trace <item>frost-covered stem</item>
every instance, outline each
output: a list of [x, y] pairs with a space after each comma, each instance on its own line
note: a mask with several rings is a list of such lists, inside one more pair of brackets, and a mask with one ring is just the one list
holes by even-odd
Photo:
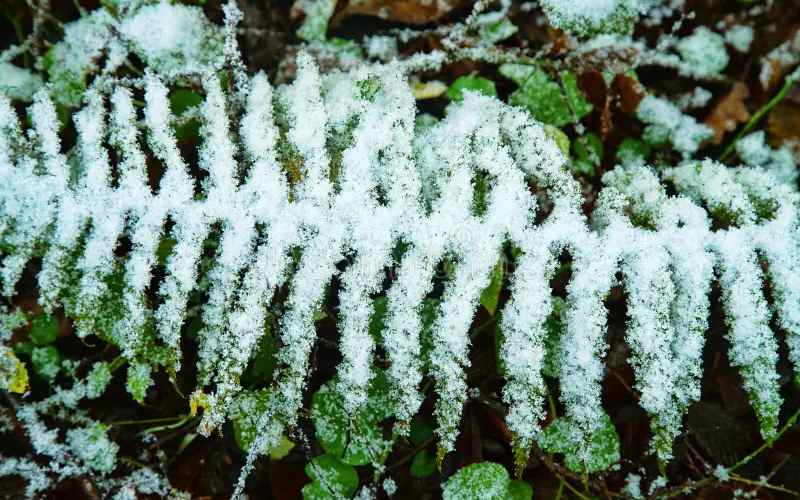
[[413, 247], [404, 256], [395, 281], [387, 292], [387, 315], [386, 328], [383, 336], [385, 349], [390, 363], [387, 374], [392, 389], [393, 409], [399, 423], [397, 430], [401, 435], [407, 435], [409, 423], [423, 401], [418, 388], [422, 378], [420, 352], [420, 334], [422, 327], [422, 321], [419, 314], [425, 297], [433, 287], [432, 279], [435, 271], [435, 267], [443, 254], [443, 247], [430, 245], [426, 248]]
[[654, 432], [654, 441], [651, 446], [662, 462], [671, 459], [672, 442], [680, 431], [682, 415], [673, 403], [675, 369], [672, 348], [676, 336], [671, 317], [671, 306], [676, 294], [669, 267], [669, 255], [654, 233], [639, 231], [636, 245], [626, 250], [622, 265], [628, 297], [628, 308], [629, 320], [626, 339], [632, 351], [631, 362], [636, 378], [635, 386], [640, 392], [640, 405], [648, 412]]
[[603, 302], [606, 295], [614, 284], [616, 267], [620, 252], [625, 243], [616, 237], [621, 233], [612, 224], [601, 238], [587, 231], [573, 235], [569, 245], [573, 260], [573, 276], [567, 288], [567, 306], [565, 332], [560, 342], [561, 362], [559, 378], [561, 382], [561, 399], [565, 406], [566, 414], [574, 426], [574, 438], [579, 448], [578, 454], [584, 462], [588, 459], [588, 441], [600, 426], [603, 410], [601, 403], [601, 384], [604, 372], [603, 359], [608, 348], [604, 339], [607, 313]]
[[224, 22], [223, 35], [224, 33], [224, 41], [223, 52], [226, 62], [232, 71], [236, 89], [236, 94], [237, 109], [241, 107], [244, 103], [249, 91], [250, 80], [247, 75], [245, 66], [243, 62], [236, 36], [237, 27], [243, 18], [243, 14], [239, 8], [236, 0], [230, 0], [223, 6]]
[[43, 88], [34, 97], [34, 102], [30, 109], [30, 114], [33, 128], [29, 133], [31, 140], [38, 145], [41, 152], [41, 164], [37, 165], [36, 172], [48, 176], [53, 190], [43, 207], [36, 208], [45, 211], [31, 221], [33, 226], [22, 230], [18, 247], [13, 255], [7, 256], [3, 261], [2, 276], [5, 295], [10, 296], [26, 262], [31, 255], [35, 241], [42, 237], [53, 216], [56, 209], [66, 216], [59, 223], [50, 248], [43, 258], [42, 269], [38, 278], [41, 291], [40, 302], [46, 310], [51, 310], [56, 304], [58, 295], [64, 279], [64, 260], [77, 239], [84, 219], [72, 197], [68, 195], [57, 201], [53, 199], [66, 192], [69, 173], [66, 157], [61, 153], [61, 143], [57, 134], [58, 122], [54, 106], [47, 92]]
[[103, 147], [106, 115], [102, 98], [93, 91], [87, 98], [88, 104], [76, 117], [76, 126], [79, 134], [85, 136], [81, 141], [81, 153], [84, 158], [85, 171], [84, 178], [78, 187], [81, 199], [79, 203], [85, 207], [91, 207], [87, 215], [92, 221], [92, 226], [87, 236], [82, 256], [76, 264], [81, 273], [75, 311], [77, 318], [77, 334], [82, 337], [94, 332], [92, 316], [97, 309], [100, 301], [108, 290], [104, 279], [112, 273], [115, 261], [114, 252], [118, 238], [124, 228], [124, 208], [117, 203], [111, 191], [111, 171], [107, 152]]
[[[193, 183], [188, 174], [188, 169], [178, 149], [170, 124], [172, 115], [170, 111], [166, 88], [162, 82], [149, 73], [145, 76], [146, 94], [145, 122], [149, 130], [148, 141], [151, 149], [157, 158], [165, 164], [166, 169], [158, 190], [157, 206], [163, 204], [175, 223], [174, 236], [177, 242], [167, 262], [167, 275], [159, 290], [164, 300], [156, 312], [157, 330], [164, 343], [175, 353], [176, 363], [178, 358], [180, 325], [184, 320], [185, 304], [189, 292], [194, 285], [197, 261], [208, 229], [200, 214], [194, 207], [187, 204], [194, 194]], [[149, 269], [142, 266], [140, 271], [149, 273]]]
[[503, 388], [503, 400], [509, 408], [506, 420], [515, 439], [515, 447], [524, 450], [529, 449], [539, 430], [539, 423], [545, 416], [543, 409], [544, 396], [547, 392], [541, 372], [545, 351], [545, 322], [552, 309], [549, 279], [555, 268], [555, 260], [549, 250], [544, 231], [537, 231], [522, 249], [523, 253], [519, 260], [510, 284], [510, 299], [503, 310], [501, 328], [503, 341], [500, 348], [500, 357], [503, 361], [506, 383]]
[[664, 234], [663, 239], [670, 255], [676, 294], [671, 313], [675, 334], [672, 346], [675, 362], [674, 400], [680, 414], [685, 414], [691, 404], [700, 399], [700, 388], [702, 376], [702, 355], [710, 305], [709, 297], [711, 282], [713, 278], [713, 256], [705, 246], [710, 236], [708, 219], [702, 209], [683, 198], [672, 198], [664, 204], [660, 223]]
[[775, 436], [782, 399], [779, 390], [777, 369], [778, 353], [777, 343], [769, 327], [769, 311], [762, 292], [763, 284], [752, 243], [742, 229], [729, 230], [715, 234], [714, 249], [718, 257], [719, 277], [729, 331], [727, 336], [731, 344], [729, 354], [732, 364], [740, 369], [745, 387], [760, 423], [762, 436], [768, 440]]

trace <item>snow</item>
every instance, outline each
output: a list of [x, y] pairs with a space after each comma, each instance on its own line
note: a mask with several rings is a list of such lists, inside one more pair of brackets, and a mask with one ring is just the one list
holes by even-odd
[[713, 473], [717, 480], [721, 482], [726, 482], [730, 480], [730, 474], [729, 470], [725, 467], [721, 465], [718, 465], [714, 468]]
[[747, 53], [749, 50], [754, 38], [754, 31], [751, 26], [743, 25], [736, 25], [729, 28], [725, 33], [725, 41], [729, 44], [736, 50], [741, 53]]

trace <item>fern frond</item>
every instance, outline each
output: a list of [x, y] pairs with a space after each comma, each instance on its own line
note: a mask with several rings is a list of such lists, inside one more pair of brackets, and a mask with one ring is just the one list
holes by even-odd
[[[711, 161], [687, 162], [658, 175], [644, 166], [622, 166], [607, 174], [591, 226], [582, 212], [579, 186], [567, 170], [562, 152], [527, 112], [469, 92], [438, 124], [415, 130], [415, 104], [399, 65], [365, 67], [351, 73], [321, 76], [308, 55], [299, 56], [296, 82], [275, 91], [261, 74], [249, 79], [242, 117], [214, 75], [206, 77], [197, 180], [174, 137], [167, 87], [152, 73], [143, 77], [144, 109], [141, 127], [130, 89], [118, 84], [108, 96], [89, 91], [85, 107], [73, 117], [78, 142], [73, 152], [62, 153], [54, 107], [45, 89], [37, 93], [30, 109], [31, 127], [24, 135], [9, 101], [0, 98], [0, 207], [3, 294], [11, 296], [27, 262], [41, 254], [40, 301], [49, 310], [62, 304], [82, 335], [97, 334], [118, 345], [130, 362], [129, 387], [141, 399], [153, 369], [162, 364], [173, 374], [181, 368], [181, 342], [194, 292], [203, 296], [198, 344], [198, 393], [206, 407], [199, 430], [207, 434], [229, 418], [243, 373], [256, 351], [277, 289], [289, 290], [280, 319], [278, 366], [245, 469], [297, 422], [316, 338], [315, 315], [334, 276], [340, 284], [338, 322], [342, 359], [336, 384], [348, 412], [355, 412], [367, 399], [377, 347], [386, 352], [393, 413], [401, 433], [424, 400], [419, 387], [424, 376], [434, 379], [440, 449], [453, 449], [467, 393], [471, 325], [481, 296], [507, 244], [519, 251], [500, 322], [505, 404], [516, 447], [524, 452], [540, 435], [547, 387], [541, 370], [546, 353], [546, 321], [552, 309], [549, 281], [563, 250], [572, 256], [572, 273], [559, 348], [560, 395], [576, 449], [587, 459], [591, 438], [606, 421], [601, 401], [607, 315], [604, 301], [621, 270], [630, 314], [627, 337], [641, 403], [653, 422], [653, 450], [666, 461], [688, 406], [699, 398], [710, 289], [716, 270], [729, 327], [732, 363], [740, 369], [766, 438], [774, 435], [781, 403], [776, 370], [778, 343], [772, 331], [759, 258], [766, 259], [779, 325], [786, 330], [790, 356], [797, 369], [800, 358], [800, 268], [796, 193], [756, 167], [730, 169]], [[445, 260], [454, 265], [430, 329], [431, 349], [423, 354], [422, 305], [433, 289], [438, 266]], [[378, 293], [387, 295], [386, 326], [377, 340], [368, 331]], [[553, 206], [536, 225], [538, 207], [529, 182], [545, 190]], [[155, 294], [151, 287], [163, 242], [174, 240]], [[164, 170], [157, 186], [147, 178], [154, 161]], [[475, 203], [479, 180], [487, 182], [484, 207]], [[668, 197], [663, 182], [671, 183], [681, 195]], [[385, 288], [386, 270], [397, 268], [393, 282]]]

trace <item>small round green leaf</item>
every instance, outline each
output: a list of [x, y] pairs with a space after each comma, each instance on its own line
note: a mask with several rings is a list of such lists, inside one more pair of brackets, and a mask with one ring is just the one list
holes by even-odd
[[436, 465], [435, 456], [427, 450], [421, 450], [415, 455], [410, 467], [410, 474], [414, 477], [419, 478], [423, 478], [433, 474], [436, 470]]
[[315, 457], [305, 468], [306, 474], [315, 482], [322, 486], [322, 491], [332, 494], [336, 497], [349, 497], [354, 494], [358, 486], [359, 481], [357, 473], [354, 467], [343, 462], [336, 457], [330, 454], [325, 454]]
[[57, 318], [48, 314], [42, 314], [33, 318], [31, 324], [30, 337], [30, 341], [37, 346], [45, 346], [57, 340], [59, 327]]
[[49, 381], [53, 381], [60, 370], [60, 363], [61, 357], [57, 349], [53, 346], [35, 347], [31, 354], [31, 360], [34, 371], [39, 375]]
[[463, 91], [474, 91], [489, 96], [496, 97], [497, 94], [494, 82], [485, 78], [476, 76], [461, 76], [451, 85], [445, 94], [450, 100], [457, 102], [463, 100]]
[[506, 500], [510, 498], [510, 493], [509, 489], [510, 481], [508, 473], [502, 465], [490, 462], [482, 462], [462, 468], [449, 478], [443, 486], [443, 500], [457, 500], [478, 498], [488, 500]]

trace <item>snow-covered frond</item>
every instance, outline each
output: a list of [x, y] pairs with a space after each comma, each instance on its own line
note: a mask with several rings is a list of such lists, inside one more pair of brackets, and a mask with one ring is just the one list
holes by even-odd
[[[274, 90], [260, 73], [229, 96], [215, 76], [206, 77], [196, 169], [184, 155], [175, 136], [166, 85], [153, 74], [144, 75], [144, 115], [138, 116], [132, 90], [117, 84], [107, 95], [93, 91], [85, 96], [86, 106], [73, 117], [78, 142], [72, 151], [62, 152], [55, 109], [46, 89], [35, 94], [26, 134], [8, 101], [0, 98], [0, 209], [2, 293], [10, 297], [28, 261], [41, 255], [40, 301], [48, 310], [62, 305], [82, 335], [96, 334], [118, 345], [129, 362], [128, 387], [141, 400], [153, 370], [164, 365], [173, 376], [181, 365], [181, 339], [190, 328], [198, 344], [196, 397], [204, 409], [200, 430], [207, 434], [229, 419], [243, 376], [270, 325], [279, 324], [274, 380], [245, 469], [296, 423], [311, 365], [319, 309], [335, 293], [342, 359], [334, 385], [351, 415], [366, 402], [379, 348], [385, 358], [391, 408], [402, 434], [424, 399], [422, 380], [432, 378], [441, 451], [453, 449], [467, 398], [471, 324], [498, 262], [513, 254], [515, 265], [501, 309], [499, 348], [508, 424], [518, 449], [527, 450], [540, 434], [547, 388], [543, 372], [552, 295], [548, 285], [563, 251], [571, 257], [571, 274], [558, 344], [560, 393], [576, 449], [586, 458], [592, 437], [605, 421], [601, 395], [605, 368], [607, 311], [603, 302], [621, 275], [628, 302], [627, 339], [642, 407], [649, 413], [654, 430], [653, 451], [667, 461], [689, 405], [699, 399], [710, 287], [717, 274], [729, 327], [730, 359], [740, 370], [766, 437], [774, 434], [780, 407], [776, 369], [778, 342], [772, 330], [759, 259], [765, 259], [779, 326], [786, 331], [791, 362], [800, 367], [800, 267], [796, 192], [757, 167], [729, 168], [711, 161], [685, 163], [659, 174], [643, 165], [622, 165], [606, 175], [591, 225], [583, 213], [580, 187], [566, 168], [566, 157], [527, 112], [469, 92], [436, 124], [415, 130], [415, 103], [399, 64], [389, 64], [321, 77], [310, 56], [300, 55], [296, 82]], [[688, 154], [706, 132], [668, 110], [676, 121], [650, 123]], [[370, 332], [377, 295], [386, 297], [382, 332]], [[433, 321], [423, 321], [423, 304], [437, 298]], [[530, 183], [550, 199], [540, 208]], [[450, 272], [444, 283], [436, 273], [445, 262]], [[679, 195], [669, 197], [664, 183], [670, 183]]]

